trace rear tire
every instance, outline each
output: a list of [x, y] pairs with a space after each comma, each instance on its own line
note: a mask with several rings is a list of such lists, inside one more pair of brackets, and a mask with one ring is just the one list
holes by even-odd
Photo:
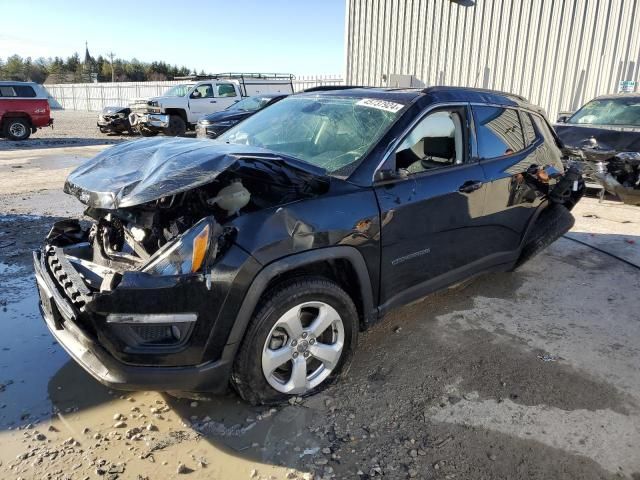
[[184, 120], [179, 116], [175, 115], [171, 115], [169, 121], [169, 126], [163, 130], [164, 134], [168, 136], [184, 136], [186, 129], [186, 124]]
[[31, 133], [31, 127], [27, 119], [21, 118], [10, 118], [5, 121], [3, 131], [3, 135], [8, 139], [14, 141], [19, 141], [28, 139]]
[[[325, 388], [347, 369], [357, 342], [358, 326], [358, 314], [353, 302], [347, 293], [334, 283], [321, 278], [303, 277], [278, 286], [263, 297], [249, 326], [235, 359], [232, 375], [232, 384], [243, 399], [253, 405], [278, 403], [286, 401], [292, 396], [304, 396], [311, 395]], [[303, 373], [296, 376], [295, 371]], [[273, 371], [274, 365], [280, 365]]]
[[565, 206], [558, 204], [553, 204], [542, 212], [537, 220], [516, 264], [515, 268], [517, 268], [525, 263], [549, 246], [573, 227], [575, 220], [573, 216]]

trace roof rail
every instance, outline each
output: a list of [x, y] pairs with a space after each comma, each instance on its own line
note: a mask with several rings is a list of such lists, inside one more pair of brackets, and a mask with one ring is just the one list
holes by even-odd
[[428, 93], [431, 91], [442, 89], [449, 89], [466, 90], [478, 92], [496, 94], [505, 96], [509, 97], [513, 97], [521, 101], [525, 102], [530, 103], [528, 99], [521, 95], [503, 91], [481, 88], [458, 86], [431, 86], [423, 89], [422, 92], [424, 93]]
[[342, 90], [360, 88], [366, 88], [358, 85], [324, 85], [322, 86], [311, 87], [302, 91], [303, 93], [321, 91]]
[[225, 73], [219, 73], [203, 75], [191, 75], [176, 77], [173, 78], [176, 80], [198, 80], [221, 79], [243, 79], [247, 78], [277, 80], [286, 80], [291, 81], [295, 79], [294, 74], [284, 73], [258, 73], [252, 72], [248, 73], [234, 72], [227, 72]]

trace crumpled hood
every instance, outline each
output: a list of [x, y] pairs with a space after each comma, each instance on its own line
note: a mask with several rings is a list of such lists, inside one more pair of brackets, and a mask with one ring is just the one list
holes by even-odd
[[64, 191], [75, 196], [83, 203], [93, 208], [112, 209], [134, 206], [186, 191], [210, 182], [242, 158], [260, 158], [268, 160], [283, 160], [282, 156], [261, 148], [239, 145], [232, 145], [206, 140], [199, 140], [180, 138], [152, 138], [125, 142], [107, 149], [84, 163], [72, 172], [65, 181]]
[[613, 156], [617, 153], [624, 152], [640, 152], [640, 128], [612, 126], [603, 126], [599, 127], [564, 124], [557, 124], [554, 127], [563, 144], [570, 149], [582, 151], [586, 159], [596, 161], [604, 160]]

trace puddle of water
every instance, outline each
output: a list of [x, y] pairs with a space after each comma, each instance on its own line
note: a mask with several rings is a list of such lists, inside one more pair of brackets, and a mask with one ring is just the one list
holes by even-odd
[[[95, 472], [95, 465], [88, 463], [81, 452], [69, 452], [65, 459], [46, 460], [36, 463], [31, 459], [22, 461], [15, 457], [28, 453], [37, 459], [43, 448], [65, 449], [64, 441], [71, 437], [79, 441], [83, 449], [114, 463], [126, 462], [127, 478], [135, 478], [138, 472], [156, 478], [174, 478], [179, 460], [195, 470], [189, 478], [247, 479], [255, 468], [259, 477], [285, 479], [292, 468], [299, 468], [312, 460], [312, 455], [303, 452], [317, 452], [322, 446], [318, 438], [307, 429], [317, 411], [300, 406], [287, 406], [276, 409], [249, 406], [232, 393], [192, 404], [191, 400], [176, 398], [156, 392], [121, 392], [108, 390], [83, 371], [52, 338], [41, 317], [38, 307], [35, 281], [27, 268], [25, 274], [13, 279], [9, 289], [5, 283], [0, 284], [0, 294], [5, 297], [8, 291], [12, 292], [11, 299], [0, 313], [0, 325], [4, 330], [0, 343], [0, 407], [0, 478], [5, 468], [10, 476], [20, 475], [26, 478], [43, 477], [73, 463], [82, 464], [75, 473], [81, 478]], [[153, 453], [151, 461], [146, 455], [152, 444], [170, 439], [177, 432], [183, 432], [187, 438]], [[142, 441], [126, 440], [125, 432], [131, 428], [139, 428], [144, 432]], [[114, 428], [114, 416], [117, 412], [127, 416], [127, 428]], [[166, 404], [170, 408], [158, 418], [152, 414], [151, 408]], [[95, 433], [110, 438], [109, 442], [96, 441]], [[45, 443], [36, 439], [36, 432], [44, 433], [47, 439]], [[147, 431], [145, 427], [151, 422], [158, 430]], [[6, 264], [5, 274], [14, 270]], [[200, 463], [201, 458], [206, 459], [206, 466]]]
[[0, 384], [5, 385], [0, 393], [0, 428], [6, 428], [49, 416], [52, 411], [52, 406], [48, 393], [49, 381], [54, 375], [68, 360], [67, 354], [53, 340], [40, 315], [37, 304], [37, 293], [34, 282], [23, 281], [19, 284], [25, 297], [7, 304], [0, 313], [0, 325], [4, 331], [0, 339]]

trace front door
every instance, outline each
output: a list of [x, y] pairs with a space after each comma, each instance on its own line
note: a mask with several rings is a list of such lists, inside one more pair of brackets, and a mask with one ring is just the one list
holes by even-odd
[[466, 276], [474, 263], [483, 259], [482, 236], [482, 217], [484, 208], [485, 182], [483, 170], [470, 154], [469, 113], [467, 106], [451, 106], [431, 111], [409, 131], [390, 158], [396, 165], [383, 165], [402, 173], [403, 178], [377, 184], [375, 190], [381, 211], [381, 270], [380, 303], [383, 310], [418, 298], [429, 292]]
[[189, 120], [191, 123], [195, 123], [205, 115], [215, 112], [221, 109], [217, 104], [217, 100], [214, 95], [213, 85], [209, 83], [204, 84], [200, 84], [191, 92], [189, 100], [189, 112], [190, 110]]

